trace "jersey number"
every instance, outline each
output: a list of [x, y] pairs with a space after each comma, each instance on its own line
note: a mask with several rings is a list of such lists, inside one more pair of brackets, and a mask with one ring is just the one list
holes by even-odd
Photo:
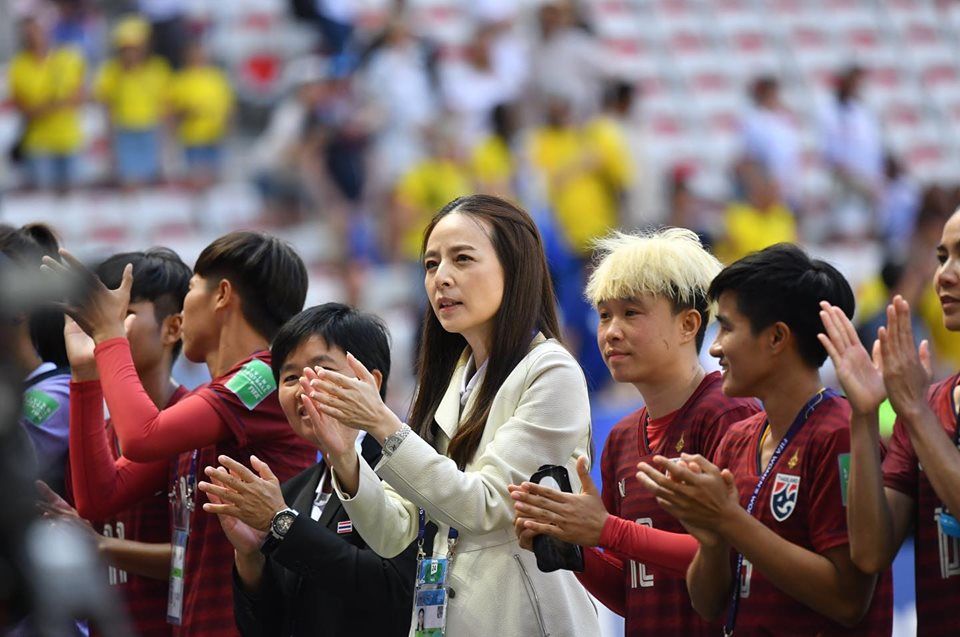
[[[646, 568], [643, 563], [639, 563], [631, 559], [630, 561], [631, 588], [645, 588], [654, 586], [654, 576], [646, 572]], [[653, 529], [652, 518], [638, 518], [635, 523], [652, 528]]]
[[[127, 571], [111, 566], [108, 570], [109, 581], [110, 585], [122, 584], [127, 582]], [[114, 527], [110, 524], [104, 524], [103, 535], [108, 538], [115, 537], [119, 539], [124, 539], [125, 533], [123, 522], [116, 522], [116, 535], [114, 535]]]

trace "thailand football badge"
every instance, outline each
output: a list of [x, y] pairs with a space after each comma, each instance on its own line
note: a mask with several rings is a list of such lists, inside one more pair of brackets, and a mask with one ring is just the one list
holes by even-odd
[[770, 507], [772, 513], [774, 517], [778, 522], [782, 522], [788, 518], [794, 510], [797, 503], [799, 490], [800, 476], [777, 473], [771, 492]]

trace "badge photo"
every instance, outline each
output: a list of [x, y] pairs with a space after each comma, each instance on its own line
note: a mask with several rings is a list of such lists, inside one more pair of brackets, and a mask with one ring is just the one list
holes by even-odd
[[790, 516], [796, 507], [799, 492], [800, 476], [778, 473], [775, 478], [771, 491], [770, 506], [771, 511], [774, 517], [778, 522], [782, 522]]

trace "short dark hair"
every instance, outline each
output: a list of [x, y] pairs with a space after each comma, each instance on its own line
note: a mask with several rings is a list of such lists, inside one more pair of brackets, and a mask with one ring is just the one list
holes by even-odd
[[[16, 267], [30, 271], [40, 268], [44, 255], [59, 261], [59, 240], [51, 227], [41, 223], [32, 223], [0, 233], [0, 251], [8, 257]], [[31, 311], [28, 319], [30, 336], [39, 357], [45, 362], [51, 362], [60, 367], [69, 365], [63, 336], [64, 316], [60, 310], [48, 307], [41, 307]]]
[[820, 317], [820, 301], [826, 301], [839, 308], [851, 319], [855, 309], [854, 293], [846, 279], [836, 268], [822, 260], [813, 259], [794, 244], [780, 243], [748, 255], [726, 267], [715, 277], [708, 291], [709, 298], [715, 302], [725, 291], [735, 293], [738, 311], [747, 317], [754, 334], [777, 322], [784, 322], [795, 335], [800, 355], [809, 366], [819, 369], [828, 355], [816, 336], [825, 330]]
[[312, 336], [321, 336], [329, 347], [335, 347], [352, 354], [370, 371], [379, 370], [382, 377], [380, 395], [385, 398], [391, 362], [389, 332], [385, 324], [379, 317], [361, 311], [344, 304], [331, 302], [304, 310], [285, 323], [277, 333], [271, 348], [271, 362], [274, 378], [279, 382], [281, 369], [293, 351]]
[[[128, 264], [132, 264], [134, 277], [131, 293], [131, 302], [148, 301], [153, 303], [155, 318], [159, 324], [169, 316], [182, 311], [184, 298], [187, 293], [192, 271], [173, 250], [162, 247], [156, 247], [143, 252], [129, 252], [116, 254], [103, 261], [94, 271], [106, 287], [113, 289], [120, 285], [124, 268]], [[178, 341], [173, 350], [174, 361], [179, 354], [182, 343]]]
[[194, 267], [194, 273], [205, 278], [210, 286], [215, 286], [219, 278], [228, 280], [240, 296], [242, 315], [256, 331], [269, 341], [273, 339], [280, 327], [303, 308], [308, 284], [307, 272], [303, 261], [290, 245], [276, 237], [257, 232], [237, 231], [218, 238], [202, 251]]

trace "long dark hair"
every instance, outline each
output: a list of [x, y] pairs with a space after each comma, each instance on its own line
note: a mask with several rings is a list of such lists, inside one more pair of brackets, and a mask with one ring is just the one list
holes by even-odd
[[[435, 215], [425, 230], [421, 252], [425, 252], [428, 239], [437, 223], [449, 214], [457, 213], [469, 215], [488, 224], [491, 230], [490, 238], [504, 274], [503, 300], [494, 317], [488, 366], [477, 390], [477, 400], [448, 446], [447, 455], [462, 468], [473, 458], [481, 439], [494, 397], [507, 377], [528, 352], [532, 337], [538, 331], [548, 338], [559, 339], [560, 333], [552, 284], [540, 234], [532, 218], [520, 208], [502, 199], [487, 195], [472, 195], [454, 199]], [[435, 435], [435, 414], [467, 342], [462, 335], [445, 331], [429, 305], [424, 314], [418, 372], [418, 389], [409, 421], [412, 428], [427, 441], [433, 443]]]

